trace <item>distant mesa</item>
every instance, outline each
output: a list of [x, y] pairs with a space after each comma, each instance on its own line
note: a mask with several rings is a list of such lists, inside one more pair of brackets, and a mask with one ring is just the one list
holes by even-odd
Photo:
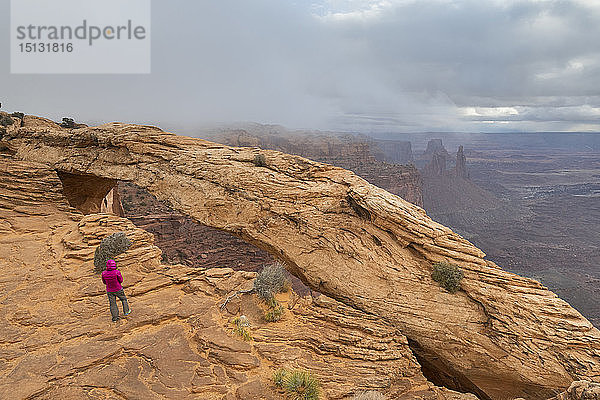
[[426, 149], [423, 154], [425, 156], [431, 156], [436, 153], [440, 153], [440, 152], [446, 156], [449, 156], [449, 154], [443, 145], [442, 139], [431, 139], [428, 143]]

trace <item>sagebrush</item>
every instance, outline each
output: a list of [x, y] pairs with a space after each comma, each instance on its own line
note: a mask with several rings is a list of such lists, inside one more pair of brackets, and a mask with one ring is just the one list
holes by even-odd
[[75, 126], [75, 124], [74, 119], [70, 118], [62, 118], [62, 122], [60, 124], [61, 127], [66, 128], [74, 128]]
[[242, 315], [233, 319], [233, 323], [237, 326], [244, 327], [250, 327], [251, 325], [249, 319], [244, 315]]
[[437, 282], [448, 291], [451, 293], [457, 292], [460, 288], [460, 283], [464, 275], [460, 268], [456, 265], [445, 262], [440, 262], [433, 265], [432, 279]]
[[320, 384], [317, 378], [307, 371], [298, 369], [290, 371], [284, 369], [280, 369], [274, 372], [273, 379], [274, 383], [280, 388], [284, 390], [288, 399], [291, 400], [318, 400], [320, 396]]
[[132, 243], [130, 239], [127, 236], [125, 232], [118, 232], [103, 239], [95, 251], [94, 262], [95, 272], [98, 273], [102, 272], [106, 268], [106, 263], [109, 259], [113, 259], [129, 249]]
[[267, 302], [268, 302], [273, 298], [275, 294], [283, 292], [289, 285], [289, 284], [284, 266], [280, 263], [276, 262], [277, 263], [270, 264], [264, 267], [259, 273], [254, 282], [254, 289], [260, 298]]
[[250, 332], [249, 328], [240, 326], [235, 326], [233, 332], [239, 336], [245, 341], [250, 341], [252, 340], [252, 336]]
[[382, 394], [376, 391], [368, 391], [360, 393], [359, 393], [354, 396], [353, 400], [386, 400], [385, 396]]

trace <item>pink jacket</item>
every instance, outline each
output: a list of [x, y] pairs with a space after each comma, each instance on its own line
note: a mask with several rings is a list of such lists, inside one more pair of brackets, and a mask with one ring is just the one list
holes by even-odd
[[117, 292], [123, 289], [122, 285], [123, 279], [120, 271], [116, 267], [112, 266], [107, 266], [106, 270], [102, 272], [102, 280], [106, 287], [106, 292]]

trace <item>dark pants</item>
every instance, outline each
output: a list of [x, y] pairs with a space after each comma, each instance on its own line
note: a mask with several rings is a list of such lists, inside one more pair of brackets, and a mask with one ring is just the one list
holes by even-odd
[[119, 310], [116, 301], [117, 296], [121, 301], [124, 315], [129, 313], [129, 308], [127, 300], [123, 289], [117, 292], [107, 292], [110, 307], [110, 311], [112, 316], [112, 320], [115, 321], [119, 319]]

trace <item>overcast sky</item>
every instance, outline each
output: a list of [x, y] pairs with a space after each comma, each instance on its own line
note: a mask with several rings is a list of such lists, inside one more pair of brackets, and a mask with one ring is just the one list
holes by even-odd
[[156, 0], [152, 2], [152, 73], [148, 75], [11, 75], [9, 59], [9, 0], [0, 0], [0, 99], [5, 110], [17, 110], [58, 119], [65, 116], [92, 123], [114, 121], [149, 123], [170, 129], [189, 131], [200, 125], [245, 121], [281, 124], [290, 128], [341, 130], [368, 133], [438, 131], [600, 131], [600, 0], [545, 1], [541, 0], [382, 0], [236, 0]]

